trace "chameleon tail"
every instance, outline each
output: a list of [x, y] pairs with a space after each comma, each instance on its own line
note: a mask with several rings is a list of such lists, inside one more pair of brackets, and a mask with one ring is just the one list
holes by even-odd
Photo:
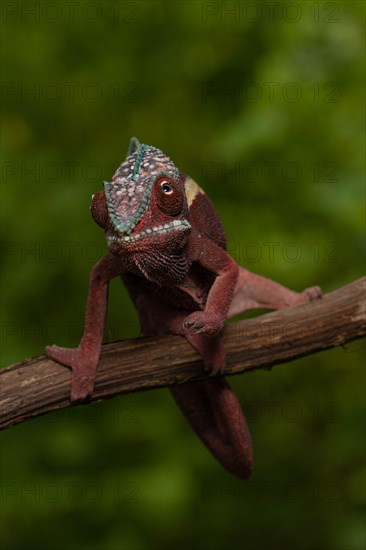
[[220, 463], [232, 474], [242, 479], [248, 478], [251, 472], [253, 455], [251, 437], [237, 398], [225, 378], [221, 377], [216, 377], [205, 381], [193, 382], [171, 388], [171, 393], [193, 428], [204, 443]]

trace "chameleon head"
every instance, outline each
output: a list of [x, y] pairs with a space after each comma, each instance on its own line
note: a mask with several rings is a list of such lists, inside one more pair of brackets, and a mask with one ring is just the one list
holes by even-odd
[[104, 191], [93, 196], [91, 211], [94, 220], [105, 229], [107, 242], [111, 252], [139, 252], [150, 249], [163, 249], [167, 251], [182, 248], [186, 243], [190, 232], [189, 211], [185, 189], [186, 176], [181, 173], [169, 158], [160, 150], [154, 147], [139, 143], [136, 138], [132, 138], [126, 159], [115, 172], [111, 182], [104, 182]]

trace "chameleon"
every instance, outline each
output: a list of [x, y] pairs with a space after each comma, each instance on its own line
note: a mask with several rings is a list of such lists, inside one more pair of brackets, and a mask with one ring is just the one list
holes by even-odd
[[227, 471], [241, 479], [247, 479], [252, 471], [253, 453], [250, 433], [238, 400], [224, 376], [225, 366], [225, 351], [223, 341], [224, 320], [254, 308], [280, 309], [286, 308], [321, 297], [321, 289], [315, 286], [298, 293], [271, 280], [240, 267], [226, 251], [226, 239], [223, 227], [212, 203], [201, 187], [189, 176], [178, 169], [168, 156], [158, 148], [141, 143], [135, 138], [131, 138], [126, 158], [120, 165], [109, 182], [104, 182], [104, 189], [93, 195], [90, 209], [93, 219], [105, 232], [108, 251], [92, 268], [86, 310], [84, 333], [77, 348], [66, 348], [53, 345], [46, 347], [46, 355], [71, 369], [71, 403], [85, 400], [92, 394], [100, 355], [107, 308], [109, 280], [120, 276], [137, 310], [142, 331], [146, 336], [181, 335], [197, 350], [203, 361], [203, 368], [211, 374], [206, 379], [173, 386], [170, 390], [176, 402], [201, 440]]

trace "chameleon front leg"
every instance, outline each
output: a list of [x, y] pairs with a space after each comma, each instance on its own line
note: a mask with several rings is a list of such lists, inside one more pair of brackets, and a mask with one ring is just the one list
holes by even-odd
[[222, 332], [229, 308], [232, 301], [238, 278], [239, 268], [233, 259], [220, 247], [213, 242], [202, 235], [198, 234], [192, 236], [190, 243], [190, 248], [187, 255], [206, 269], [216, 274], [215, 280], [208, 294], [204, 310], [194, 312], [187, 317], [184, 322], [184, 328], [191, 332], [194, 329], [195, 334], [203, 334], [210, 337], [219, 335]]
[[71, 401], [83, 400], [91, 394], [94, 388], [96, 371], [100, 356], [107, 307], [109, 280], [121, 273], [115, 258], [107, 254], [92, 269], [87, 303], [84, 333], [78, 348], [66, 348], [53, 345], [46, 347], [45, 351], [47, 355], [56, 361], [72, 369], [71, 386]]

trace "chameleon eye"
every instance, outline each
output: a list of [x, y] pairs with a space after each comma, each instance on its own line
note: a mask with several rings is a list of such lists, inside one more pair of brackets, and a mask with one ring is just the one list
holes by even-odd
[[171, 195], [174, 193], [174, 189], [172, 185], [166, 180], [162, 180], [164, 181], [160, 182], [160, 187], [163, 193], [167, 195]]

